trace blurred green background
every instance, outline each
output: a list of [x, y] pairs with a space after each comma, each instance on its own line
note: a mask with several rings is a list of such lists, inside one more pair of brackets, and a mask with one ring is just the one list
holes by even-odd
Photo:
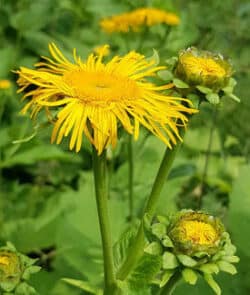
[[[239, 273], [233, 277], [222, 274], [217, 278], [225, 295], [250, 295], [250, 250], [249, 226], [250, 222], [250, 162], [250, 101], [248, 95], [250, 71], [249, 57], [250, 21], [250, 1], [223, 0], [200, 1], [190, 0], [162, 1], [116, 0], [53, 0], [0, 0], [0, 79], [8, 79], [13, 83], [9, 89], [0, 89], [0, 245], [10, 240], [19, 250], [33, 258], [38, 258], [43, 270], [32, 278], [32, 283], [41, 295], [68, 295], [87, 294], [60, 281], [65, 277], [87, 280], [99, 285], [103, 278], [100, 239], [96, 211], [91, 170], [91, 149], [87, 142], [79, 155], [68, 151], [66, 141], [60, 146], [50, 145], [51, 126], [47, 126], [44, 115], [38, 122], [32, 124], [28, 116], [18, 114], [21, 109], [20, 96], [16, 94], [15, 75], [14, 70], [21, 66], [31, 66], [39, 60], [41, 55], [48, 55], [48, 42], [54, 42], [70, 57], [73, 47], [84, 58], [95, 46], [109, 43], [114, 53], [124, 53], [126, 49], [126, 38], [130, 38], [131, 49], [138, 43], [136, 36], [108, 35], [100, 30], [99, 23], [101, 18], [147, 5], [168, 10], [177, 13], [181, 19], [181, 24], [172, 29], [164, 48], [160, 52], [161, 62], [175, 54], [180, 50], [192, 45], [223, 54], [231, 59], [237, 80], [236, 93], [241, 99], [240, 104], [228, 99], [223, 101], [220, 107], [214, 130], [205, 185], [205, 195], [203, 199], [203, 206], [205, 210], [222, 218], [232, 236], [233, 241], [237, 246], [241, 261], [238, 266]], [[203, 174], [211, 125], [212, 106], [204, 104], [200, 113], [193, 118], [186, 136], [184, 144], [177, 158], [161, 197], [158, 212], [163, 213], [174, 211], [181, 208], [196, 208], [196, 192]], [[163, 144], [142, 130], [139, 140], [133, 145], [136, 156], [135, 171], [135, 187], [136, 209], [139, 213], [149, 192], [164, 150]], [[114, 172], [110, 181], [110, 201], [114, 239], [118, 239], [119, 235], [128, 225], [127, 173], [126, 150], [122, 139], [109, 162]], [[214, 293], [201, 281], [198, 287], [180, 285], [176, 290], [175, 295], [182, 295], [190, 293], [208, 295]], [[154, 39], [146, 40], [142, 50], [145, 54], [152, 55]], [[161, 36], [162, 32], [161, 28], [155, 28], [153, 34]]]

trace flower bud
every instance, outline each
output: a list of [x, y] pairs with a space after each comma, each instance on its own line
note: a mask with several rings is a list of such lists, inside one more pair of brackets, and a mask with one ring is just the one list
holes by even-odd
[[216, 54], [206, 51], [199, 50], [193, 47], [192, 47], [185, 50], [181, 51], [179, 55], [178, 60], [175, 71], [175, 75], [180, 79], [184, 81], [188, 84], [192, 86], [204, 86], [212, 89], [215, 91], [222, 89], [228, 82], [232, 74], [232, 68], [229, 62], [225, 60], [223, 56], [219, 54]]

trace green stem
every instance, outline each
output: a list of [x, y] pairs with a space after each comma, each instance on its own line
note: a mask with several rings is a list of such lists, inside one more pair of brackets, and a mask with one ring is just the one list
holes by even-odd
[[176, 287], [178, 282], [179, 282], [181, 278], [181, 274], [180, 272], [176, 272], [170, 279], [166, 285], [161, 289], [160, 290], [158, 294], [159, 295], [169, 295], [173, 294], [173, 290], [174, 291]]
[[210, 158], [212, 145], [213, 141], [213, 136], [216, 126], [217, 119], [218, 109], [217, 107], [214, 107], [213, 111], [212, 124], [211, 124], [209, 136], [207, 149], [206, 151], [205, 162], [203, 172], [201, 179], [201, 188], [199, 197], [198, 202], [198, 209], [200, 209], [202, 208], [202, 204], [204, 192], [204, 187], [207, 175], [209, 162]]
[[98, 155], [96, 150], [97, 149], [93, 148], [93, 167], [95, 187], [95, 191], [96, 199], [100, 230], [101, 234], [104, 264], [104, 278], [105, 282], [104, 295], [113, 295], [116, 287], [112, 247], [111, 230], [109, 221], [108, 206], [108, 198], [106, 176], [106, 153], [104, 152], [100, 155]]
[[[178, 143], [172, 150], [166, 149], [165, 153], [153, 185], [152, 190], [145, 207], [143, 216], [147, 213], [149, 218], [153, 218], [152, 217], [155, 211], [158, 200], [164, 184], [165, 183], [171, 167], [177, 153], [181, 144], [182, 143]], [[144, 240], [144, 235], [143, 224], [141, 224], [136, 237], [130, 248], [128, 252], [127, 258], [124, 263], [119, 270], [117, 274], [117, 279], [123, 280], [127, 277], [130, 272], [136, 265], [138, 261], [143, 254]]]
[[134, 219], [134, 205], [133, 192], [133, 188], [134, 170], [134, 165], [133, 148], [132, 137], [129, 133], [128, 135], [128, 140], [127, 144], [128, 152], [128, 156], [129, 174], [128, 184], [129, 202], [129, 219], [132, 223]]

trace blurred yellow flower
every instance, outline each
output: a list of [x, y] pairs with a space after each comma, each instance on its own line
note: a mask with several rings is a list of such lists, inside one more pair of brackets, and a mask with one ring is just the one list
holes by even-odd
[[180, 18], [176, 14], [164, 11], [159, 9], [153, 8], [140, 8], [130, 12], [112, 16], [101, 20], [100, 25], [103, 30], [108, 33], [121, 32], [125, 33], [130, 31], [130, 30], [134, 31], [138, 31], [143, 26], [152, 26], [158, 24], [166, 24], [172, 26], [178, 25], [180, 22]]
[[11, 82], [9, 80], [5, 79], [1, 80], [0, 81], [0, 89], [9, 89], [11, 86]]
[[108, 56], [110, 53], [109, 45], [100, 45], [102, 46], [97, 46], [93, 49], [94, 53], [98, 54], [96, 55]]
[[117, 132], [118, 126], [122, 126], [128, 133], [133, 134], [135, 139], [138, 139], [140, 125], [142, 125], [163, 141], [167, 145], [171, 148], [172, 144], [176, 144], [177, 138], [181, 140], [178, 129], [179, 126], [185, 126], [188, 119], [184, 113], [190, 114], [197, 111], [181, 104], [184, 99], [166, 95], [162, 92], [173, 85], [156, 86], [145, 79], [154, 76], [156, 72], [165, 67], [155, 66], [155, 60], [148, 61], [144, 56], [133, 51], [122, 57], [116, 56], [106, 63], [103, 62], [103, 54], [98, 55], [90, 54], [86, 61], [82, 61], [74, 49], [74, 64], [65, 58], [55, 44], [50, 44], [49, 47], [53, 60], [44, 56], [45, 62], [36, 64], [37, 69], [33, 70], [23, 67], [18, 71], [19, 77], [18, 82], [21, 92], [32, 85], [32, 89], [27, 91], [23, 98], [32, 98], [23, 109], [23, 114], [31, 107], [33, 117], [43, 107], [60, 107], [57, 113], [57, 120], [54, 127], [51, 140], [58, 144], [71, 132], [69, 148], [79, 151], [81, 147], [83, 133], [101, 154], [106, 145], [110, 144], [115, 147], [118, 136]]

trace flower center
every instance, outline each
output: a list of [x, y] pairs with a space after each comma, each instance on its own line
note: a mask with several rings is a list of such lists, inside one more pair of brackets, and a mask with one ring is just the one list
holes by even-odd
[[212, 244], [216, 241], [217, 237], [217, 233], [213, 226], [208, 223], [192, 220], [185, 220], [180, 223], [179, 228], [181, 229], [182, 235], [182, 239], [185, 241], [190, 241], [193, 243], [201, 245], [207, 245]]
[[183, 57], [182, 63], [187, 73], [208, 76], [213, 76], [222, 77], [226, 75], [226, 70], [222, 67], [211, 58], [195, 57], [193, 56]]
[[72, 97], [76, 97], [85, 102], [91, 103], [108, 103], [118, 101], [124, 101], [133, 100], [140, 97], [140, 91], [135, 81], [131, 79], [120, 76], [118, 76], [102, 71], [97, 72], [93, 72], [81, 70], [74, 70], [76, 71], [71, 71], [64, 74], [63, 79], [66, 85], [70, 87]]
[[4, 265], [8, 266], [10, 262], [9, 263], [9, 258], [6, 256], [0, 256], [0, 266], [1, 264]]

